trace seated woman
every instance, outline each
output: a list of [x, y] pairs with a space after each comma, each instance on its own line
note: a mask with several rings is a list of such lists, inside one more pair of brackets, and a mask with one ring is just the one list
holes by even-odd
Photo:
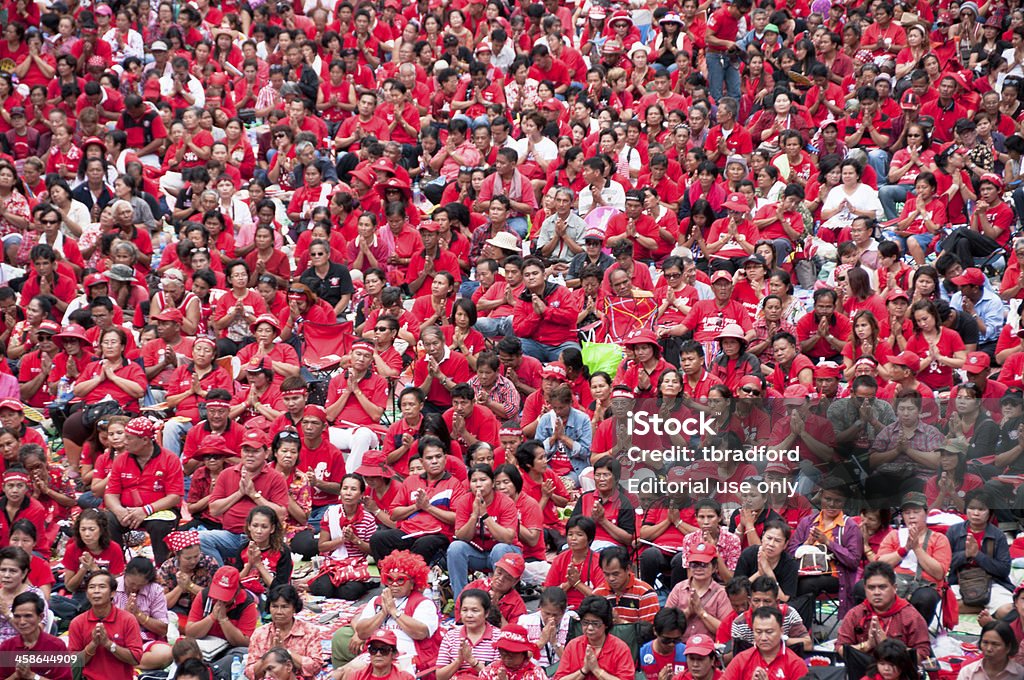
[[595, 588], [605, 582], [599, 561], [599, 555], [591, 548], [596, 534], [596, 524], [590, 516], [576, 515], [568, 519], [566, 531], [567, 548], [556, 556], [547, 575], [544, 585], [559, 587], [566, 593], [568, 605], [578, 607], [585, 597], [592, 595]]
[[493, 610], [490, 595], [484, 590], [472, 588], [463, 591], [460, 598], [460, 616], [462, 624], [451, 629], [443, 637], [437, 658], [436, 675], [437, 680], [465, 679], [479, 677], [480, 672], [490, 663], [497, 659], [498, 655], [494, 645], [498, 632], [493, 622], [497, 617], [497, 612]]
[[285, 649], [293, 662], [296, 676], [308, 680], [316, 677], [322, 668], [322, 653], [321, 634], [317, 626], [297, 619], [295, 615], [302, 611], [303, 602], [296, 588], [289, 583], [272, 587], [267, 599], [270, 623], [259, 627], [251, 636], [244, 675], [251, 680], [258, 680], [264, 677], [267, 670], [266, 654], [276, 648]]
[[421, 556], [404, 550], [393, 552], [382, 559], [378, 566], [384, 588], [380, 596], [374, 597], [356, 617], [351, 628], [343, 627], [332, 637], [332, 662], [334, 667], [349, 673], [365, 668], [370, 660], [367, 654], [355, 657], [363, 642], [384, 629], [395, 634], [399, 655], [411, 657], [414, 671], [425, 671], [434, 668], [441, 639], [439, 614], [433, 602], [424, 595], [429, 569]]
[[135, 557], [127, 564], [124, 574], [117, 579], [117, 589], [114, 594], [113, 602], [115, 606], [127, 612], [135, 618], [139, 626], [143, 642], [143, 653], [137, 668], [144, 671], [166, 668], [172, 661], [171, 647], [166, 641], [168, 625], [168, 610], [166, 598], [161, 587], [157, 582], [157, 571], [152, 561], [144, 557]]
[[[11, 613], [11, 604], [18, 595], [29, 591], [41, 596], [43, 592], [29, 582], [29, 576], [31, 561], [29, 554], [19, 547], [9, 546], [0, 549], [0, 607], [2, 607], [2, 616], [0, 616], [0, 643], [19, 634], [13, 623]], [[43, 613], [44, 627], [48, 628], [52, 622], [53, 614], [47, 609]]]
[[849, 485], [836, 478], [824, 478], [820, 484], [820, 511], [801, 520], [789, 541], [788, 552], [799, 560], [800, 548], [806, 546], [814, 546], [825, 551], [828, 556], [827, 570], [818, 575], [804, 575], [798, 577], [797, 595], [791, 602], [809, 630], [812, 622], [815, 602], [820, 593], [838, 594], [840, 618], [853, 606], [853, 588], [860, 575], [860, 564], [863, 537], [853, 518], [845, 514], [844, 510], [849, 498]]
[[558, 669], [554, 676], [555, 680], [570, 678], [574, 680], [616, 678], [633, 678], [636, 672], [631, 650], [625, 642], [609, 634], [613, 625], [612, 606], [607, 599], [597, 596], [587, 596], [580, 605], [578, 612], [583, 634], [567, 643]]
[[158, 577], [163, 588], [168, 610], [179, 617], [179, 630], [183, 629], [194, 598], [202, 593], [211, 584], [213, 575], [217, 569], [217, 565], [213, 558], [202, 553], [200, 549], [200, 536], [198, 531], [176, 531], [168, 535], [165, 539], [171, 555], [160, 567]]
[[991, 621], [983, 625], [979, 643], [983, 657], [962, 667], [956, 680], [970, 680], [974, 678], [1015, 678], [1024, 677], [1024, 667], [1014, 658], [1020, 655], [1020, 640], [1010, 625], [1002, 621]]
[[966, 440], [959, 438], [946, 441], [938, 450], [939, 464], [938, 472], [926, 481], [924, 491], [929, 507], [962, 515], [966, 507], [966, 494], [984, 485], [984, 481], [976, 475], [966, 472], [967, 460], [966, 461], [967, 445]]
[[713, 498], [702, 498], [693, 505], [694, 521], [696, 530], [685, 535], [680, 550], [671, 561], [672, 575], [671, 582], [673, 586], [686, 578], [686, 567], [689, 563], [689, 554], [699, 543], [708, 543], [716, 548], [717, 554], [713, 567], [718, 581], [725, 584], [731, 579], [742, 549], [740, 538], [722, 525], [723, 512], [721, 504]]
[[21, 519], [12, 523], [10, 531], [10, 546], [20, 548], [31, 556], [31, 560], [28, 577], [29, 584], [38, 588], [44, 599], [49, 599], [55, 580], [49, 561], [34, 553], [37, 540], [37, 528], [28, 520]]
[[374, 516], [365, 509], [361, 501], [366, 485], [362, 477], [356, 474], [349, 474], [341, 479], [340, 504], [329, 506], [322, 520], [318, 546], [325, 559], [316, 578], [309, 585], [310, 594], [355, 602], [373, 587], [370, 578], [368, 559], [370, 549], [369, 540], [376, 531], [378, 526]]
[[859, 524], [862, 537], [862, 558], [860, 566], [861, 570], [868, 563], [877, 560], [877, 553], [883, 540], [892, 530], [892, 511], [890, 507], [879, 508], [863, 507], [860, 512]]
[[765, 523], [760, 545], [750, 546], [743, 550], [737, 563], [735, 575], [747, 577], [750, 582], [760, 576], [767, 576], [775, 579], [782, 591], [779, 596], [779, 601], [786, 602], [797, 595], [799, 563], [785, 550], [791, 534], [790, 526], [781, 520], [771, 520]]
[[292, 563], [291, 550], [284, 544], [284, 530], [278, 515], [274, 510], [266, 506], [256, 506], [251, 509], [247, 517], [244, 533], [249, 540], [247, 544], [242, 546], [236, 560], [241, 566], [240, 575], [242, 587], [260, 599], [270, 590], [276, 586], [289, 583], [292, 571]]
[[545, 543], [549, 546], [559, 551], [564, 544], [564, 524], [558, 515], [558, 509], [567, 506], [570, 495], [563, 481], [549, 466], [547, 454], [542, 443], [537, 440], [529, 440], [518, 445], [515, 449], [515, 461], [522, 473], [523, 483], [523, 493], [537, 501], [541, 508], [544, 524]]
[[501, 629], [494, 644], [499, 657], [480, 672], [479, 677], [483, 680], [501, 680], [507, 678], [516, 678], [516, 680], [544, 680], [548, 677], [544, 670], [544, 664], [539, 667], [532, 662], [532, 658], [537, 656], [537, 645], [530, 641], [525, 627], [517, 624], [508, 624]]
[[957, 597], [957, 601], [964, 601], [959, 582], [961, 571], [966, 568], [979, 567], [989, 575], [991, 582], [987, 607], [999, 616], [1007, 614], [1013, 606], [1013, 587], [1009, 579], [1011, 560], [1007, 538], [992, 522], [992, 499], [982, 488], [966, 492], [964, 499], [966, 508], [966, 521], [948, 528], [946, 535], [953, 553], [947, 580]]

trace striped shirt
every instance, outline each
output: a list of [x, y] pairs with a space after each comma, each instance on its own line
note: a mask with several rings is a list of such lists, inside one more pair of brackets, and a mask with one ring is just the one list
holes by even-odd
[[616, 596], [606, 582], [595, 588], [593, 594], [607, 599], [613, 608], [613, 617], [617, 618], [626, 623], [648, 622], [653, 624], [654, 618], [660, 608], [658, 596], [651, 586], [637, 578], [630, 572], [628, 581], [623, 593]]
[[[504, 421], [516, 418], [520, 412], [521, 396], [517, 389], [509, 379], [499, 374], [495, 383], [487, 392], [488, 398], [499, 403], [504, 407], [504, 411], [499, 420]], [[476, 390], [482, 389], [479, 378], [475, 376], [468, 381], [469, 386]]]
[[[460, 625], [448, 631], [443, 638], [438, 651], [437, 662], [437, 669], [442, 668], [459, 658], [461, 647], [464, 641], [469, 641], [472, 648], [472, 655], [474, 659], [487, 665], [498, 659], [498, 651], [494, 646], [499, 634], [499, 629], [489, 624], [486, 624], [485, 632], [478, 642], [474, 643], [468, 640], [465, 631], [465, 626]], [[458, 668], [454, 677], [458, 677], [461, 673], [475, 674], [475, 669], [468, 664], [464, 662]]]

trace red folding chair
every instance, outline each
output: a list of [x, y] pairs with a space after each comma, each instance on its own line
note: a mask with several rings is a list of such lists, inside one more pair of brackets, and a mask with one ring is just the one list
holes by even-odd
[[312, 376], [308, 390], [308, 403], [325, 405], [329, 382], [340, 366], [342, 357], [350, 353], [353, 341], [357, 339], [353, 332], [353, 322], [347, 322], [328, 324], [319, 324], [306, 321], [302, 323], [300, 360], [303, 366]]

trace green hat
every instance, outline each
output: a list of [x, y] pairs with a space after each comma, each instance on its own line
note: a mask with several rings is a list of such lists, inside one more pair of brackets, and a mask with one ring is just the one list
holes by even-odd
[[766, 25], [764, 30], [766, 34], [768, 32], [773, 32], [779, 35], [780, 31], [777, 25], [771, 23]]

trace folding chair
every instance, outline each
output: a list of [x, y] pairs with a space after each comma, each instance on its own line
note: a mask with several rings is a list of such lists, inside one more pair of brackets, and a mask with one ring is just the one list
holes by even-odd
[[308, 372], [308, 401], [312, 404], [325, 405], [327, 397], [327, 389], [330, 381], [340, 366], [342, 357], [351, 351], [352, 344], [355, 339], [352, 321], [332, 324], [319, 324], [306, 321], [302, 325], [300, 359], [304, 372]]

